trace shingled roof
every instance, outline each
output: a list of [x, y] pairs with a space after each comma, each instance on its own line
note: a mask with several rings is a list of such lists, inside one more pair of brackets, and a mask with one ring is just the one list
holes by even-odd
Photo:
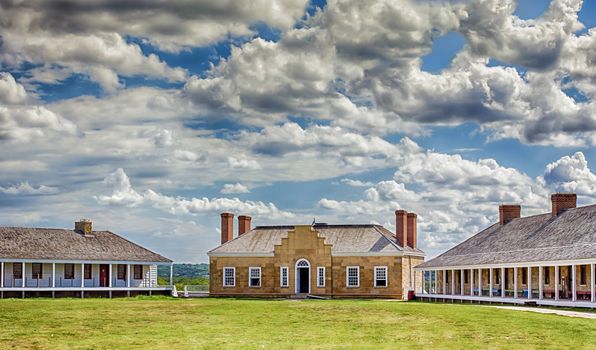
[[[317, 225], [313, 228], [325, 239], [325, 243], [332, 245], [332, 254], [341, 254], [345, 255], [354, 254], [392, 254], [407, 253], [420, 255], [424, 254], [421, 250], [408, 247], [402, 247], [398, 245], [394, 234], [381, 226], [370, 224], [366, 225]], [[275, 245], [281, 244], [282, 237], [287, 237], [288, 231], [293, 230], [295, 226], [259, 226], [210, 251], [208, 255], [227, 254], [243, 254], [250, 255], [273, 254]]]
[[496, 224], [489, 227], [441, 255], [417, 267], [420, 268], [429, 268], [477, 265], [530, 262], [570, 260], [596, 258], [596, 204], [567, 210], [554, 218], [551, 213], [515, 219], [504, 225]]
[[65, 260], [86, 261], [120, 261], [165, 263], [171, 260], [129, 241], [109, 231], [93, 231], [87, 236], [73, 230], [64, 229], [0, 227], [0, 259], [7, 259]]

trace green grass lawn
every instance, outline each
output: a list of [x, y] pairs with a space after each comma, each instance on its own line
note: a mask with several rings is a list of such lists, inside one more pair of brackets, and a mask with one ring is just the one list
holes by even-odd
[[215, 349], [389, 349], [412, 348], [428, 349], [447, 348], [461, 349], [532, 348], [594, 349], [596, 345], [596, 321], [592, 320], [499, 309], [469, 305], [433, 304], [391, 301], [319, 300], [292, 301], [288, 300], [176, 299], [161, 297], [141, 297], [130, 299], [10, 299], [0, 300], [0, 349], [22, 348], [27, 349], [190, 349], [194, 348]]

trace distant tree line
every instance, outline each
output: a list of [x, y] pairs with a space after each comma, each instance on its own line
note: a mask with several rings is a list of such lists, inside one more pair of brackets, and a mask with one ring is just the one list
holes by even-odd
[[[209, 264], [202, 263], [200, 264], [174, 264], [173, 271], [173, 281], [178, 290], [182, 290], [184, 285], [209, 285]], [[169, 284], [170, 266], [158, 266], [158, 284], [163, 285]]]

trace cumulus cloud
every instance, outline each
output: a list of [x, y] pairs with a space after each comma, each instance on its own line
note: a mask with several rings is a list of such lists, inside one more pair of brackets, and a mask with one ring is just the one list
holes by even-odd
[[0, 186], [0, 193], [14, 195], [42, 195], [53, 194], [58, 193], [58, 188], [56, 187], [41, 185], [36, 188], [32, 186], [27, 182], [18, 183], [20, 184], [4, 187]]
[[201, 158], [200, 155], [194, 152], [187, 150], [175, 150], [174, 154], [175, 158], [181, 161], [191, 162], [195, 162]]
[[354, 187], [369, 187], [374, 185], [374, 183], [370, 182], [365, 182], [363, 181], [346, 178], [344, 178], [339, 181], [343, 184]]
[[134, 207], [144, 204], [149, 204], [154, 207], [175, 215], [192, 214], [215, 213], [225, 211], [241, 212], [261, 217], [264, 216], [270, 218], [291, 218], [295, 216], [292, 213], [278, 209], [273, 203], [267, 203], [260, 201], [243, 201], [237, 198], [194, 198], [188, 199], [181, 197], [168, 196], [155, 191], [149, 188], [141, 194], [132, 187], [129, 178], [121, 167], [104, 179], [105, 184], [111, 186], [113, 191], [111, 195], [100, 195], [94, 197], [99, 204]]
[[223, 188], [221, 189], [220, 193], [225, 194], [233, 194], [248, 193], [251, 191], [246, 186], [239, 183], [234, 183], [236, 184], [224, 184]]
[[546, 186], [554, 191], [561, 192], [574, 192], [581, 196], [596, 197], [596, 176], [589, 167], [588, 162], [582, 152], [578, 152], [571, 156], [565, 156], [554, 162], [547, 165], [544, 175], [540, 179]]
[[27, 94], [24, 88], [21, 84], [17, 83], [13, 76], [7, 72], [0, 72], [0, 102], [6, 104], [15, 104], [24, 102], [27, 98]]

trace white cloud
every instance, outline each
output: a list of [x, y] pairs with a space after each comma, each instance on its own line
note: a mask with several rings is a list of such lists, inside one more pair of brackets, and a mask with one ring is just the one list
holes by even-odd
[[355, 180], [347, 178], [344, 178], [340, 180], [340, 182], [349, 186], [356, 187], [369, 187], [374, 185], [374, 183], [370, 182], [364, 182], [359, 180]]
[[24, 107], [26, 106], [12, 106], [6, 107], [0, 106], [0, 139], [10, 139], [20, 141], [28, 141], [34, 138], [46, 136], [51, 133], [71, 135], [76, 135], [78, 130], [76, 125], [69, 120], [64, 118], [42, 106]]
[[257, 161], [253, 159], [241, 158], [231, 157], [231, 156], [227, 158], [228, 164], [231, 168], [236, 169], [248, 169], [255, 170], [262, 169], [260, 165]]
[[557, 192], [574, 192], [581, 196], [596, 198], [596, 175], [590, 170], [587, 160], [582, 152], [578, 152], [571, 156], [565, 156], [554, 162], [547, 165], [544, 175], [539, 179], [549, 188]]
[[291, 218], [295, 216], [292, 213], [278, 209], [273, 203], [265, 203], [261, 201], [242, 201], [237, 198], [196, 198], [186, 199], [181, 197], [177, 197], [164, 195], [149, 188], [141, 194], [131, 187], [129, 178], [123, 169], [119, 168], [113, 173], [109, 175], [104, 179], [104, 183], [111, 186], [113, 191], [109, 196], [103, 195], [95, 196], [96, 201], [100, 204], [105, 205], [115, 205], [135, 207], [145, 203], [174, 215], [192, 214], [215, 213], [225, 211], [241, 212], [253, 215], [258, 217], [275, 218]]
[[27, 94], [24, 88], [21, 84], [17, 83], [13, 76], [7, 72], [0, 72], [0, 102], [6, 104], [16, 104], [24, 102], [27, 98]]
[[42, 195], [53, 194], [58, 193], [58, 188], [50, 186], [41, 185], [36, 188], [32, 186], [27, 182], [22, 182], [16, 185], [5, 187], [0, 186], [0, 193], [8, 194], [13, 195]]
[[181, 161], [192, 162], [194, 162], [200, 159], [200, 157], [198, 154], [191, 151], [185, 150], [175, 150], [174, 154], [175, 158]]
[[234, 183], [236, 184], [224, 184], [223, 188], [221, 189], [220, 193], [225, 194], [232, 194], [239, 193], [237, 194], [244, 193], [248, 193], [251, 191], [246, 186], [239, 183]]

